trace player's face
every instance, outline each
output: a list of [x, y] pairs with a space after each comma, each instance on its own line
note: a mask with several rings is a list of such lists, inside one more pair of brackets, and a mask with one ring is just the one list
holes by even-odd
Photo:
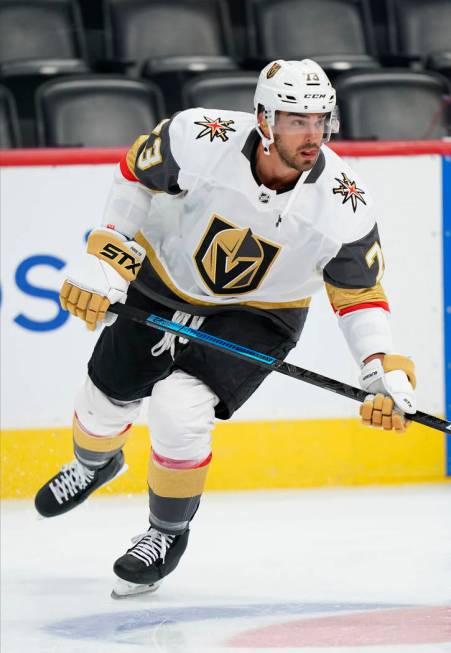
[[311, 169], [317, 160], [325, 128], [326, 114], [300, 114], [277, 111], [274, 129], [274, 144], [279, 155], [283, 162], [288, 166], [299, 171], [306, 171]]

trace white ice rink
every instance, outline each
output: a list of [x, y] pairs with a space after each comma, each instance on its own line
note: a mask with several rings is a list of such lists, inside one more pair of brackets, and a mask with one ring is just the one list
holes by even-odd
[[75, 511], [56, 519], [38, 519], [30, 502], [4, 502], [2, 506], [2, 653], [239, 653], [308, 651], [318, 653], [451, 653], [451, 485], [424, 485], [403, 487], [206, 494], [194, 523], [188, 550], [174, 574], [168, 577], [157, 593], [115, 601], [109, 597], [113, 582], [112, 563], [128, 546], [130, 537], [146, 530], [146, 497], [93, 498]]

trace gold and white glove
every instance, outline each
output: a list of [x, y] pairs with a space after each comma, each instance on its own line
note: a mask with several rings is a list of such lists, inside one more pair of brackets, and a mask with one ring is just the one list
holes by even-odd
[[416, 380], [413, 361], [406, 357], [394, 354], [386, 354], [382, 361], [378, 358], [372, 360], [363, 366], [360, 377], [361, 387], [369, 393], [359, 410], [363, 424], [370, 426], [401, 432], [405, 431], [409, 423], [404, 414], [416, 413], [416, 405], [415, 394]]
[[87, 252], [83, 254], [80, 269], [75, 275], [66, 278], [60, 292], [60, 301], [63, 308], [75, 316], [85, 321], [89, 330], [95, 330], [101, 321], [108, 327], [118, 316], [111, 314], [106, 315], [109, 305], [117, 302], [125, 303], [130, 282], [136, 279], [145, 255], [145, 250], [139, 244], [132, 240], [128, 240], [124, 235], [110, 228], [103, 227], [92, 231], [88, 238], [87, 245]]

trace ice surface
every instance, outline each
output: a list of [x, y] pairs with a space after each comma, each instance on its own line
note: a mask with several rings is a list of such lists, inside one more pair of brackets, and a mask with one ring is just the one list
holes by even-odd
[[114, 601], [109, 596], [113, 585], [112, 562], [128, 547], [130, 538], [146, 529], [146, 496], [93, 498], [73, 512], [55, 519], [38, 519], [30, 501], [2, 503], [2, 653], [114, 653], [118, 652], [223, 653], [290, 652], [341, 653], [451, 653], [451, 484], [381, 488], [334, 489], [206, 494], [193, 525], [188, 550], [174, 574], [168, 577], [156, 593]]

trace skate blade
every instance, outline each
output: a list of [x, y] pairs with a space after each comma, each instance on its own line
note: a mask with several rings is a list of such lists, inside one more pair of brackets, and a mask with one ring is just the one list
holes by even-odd
[[140, 594], [147, 593], [147, 592], [151, 593], [156, 591], [160, 585], [161, 581], [156, 582], [152, 584], [140, 584], [134, 583], [121, 579], [117, 579], [116, 585], [114, 587], [111, 593], [111, 598], [116, 599], [121, 599]]

